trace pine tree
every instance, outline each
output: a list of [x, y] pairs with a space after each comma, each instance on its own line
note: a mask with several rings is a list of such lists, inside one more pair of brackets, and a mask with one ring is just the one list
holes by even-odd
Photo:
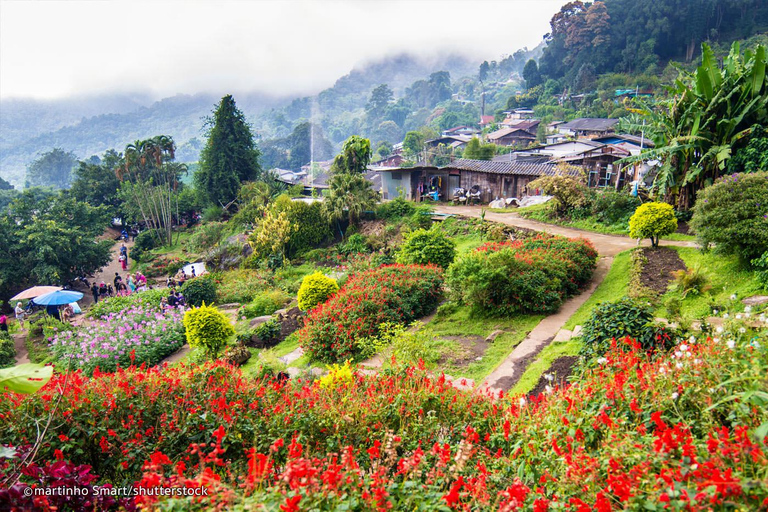
[[255, 144], [253, 135], [243, 113], [238, 109], [232, 96], [227, 94], [216, 106], [212, 118], [208, 120], [209, 129], [207, 142], [201, 153], [200, 168], [194, 175], [195, 185], [213, 204], [224, 205], [236, 199], [241, 182], [257, 180], [262, 173], [258, 160], [260, 153]]

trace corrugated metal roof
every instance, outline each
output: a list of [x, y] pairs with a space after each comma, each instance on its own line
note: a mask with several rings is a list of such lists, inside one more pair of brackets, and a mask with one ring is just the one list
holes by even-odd
[[563, 124], [559, 125], [558, 129], [563, 130], [565, 129], [574, 130], [601, 131], [605, 131], [612, 128], [618, 123], [618, 119], [598, 118], [578, 118]]
[[456, 169], [465, 171], [480, 172], [492, 174], [518, 175], [537, 176], [554, 173], [555, 167], [552, 163], [538, 163], [515, 161], [508, 161], [504, 162], [463, 159], [459, 159], [442, 168], [445, 169]]

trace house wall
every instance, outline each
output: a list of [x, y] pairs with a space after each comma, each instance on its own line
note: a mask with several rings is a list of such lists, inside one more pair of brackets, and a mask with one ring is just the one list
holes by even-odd
[[410, 200], [414, 199], [411, 175], [415, 173], [405, 170], [403, 171], [395, 171], [381, 172], [382, 180], [382, 187], [383, 199], [387, 199], [389, 200], [397, 198], [400, 192], [401, 188], [405, 194], [405, 198]]
[[473, 185], [479, 185], [482, 191], [481, 200], [484, 202], [489, 202], [499, 198], [520, 198], [526, 195], [525, 187], [532, 181], [538, 177], [536, 176], [506, 175], [467, 171], [462, 171], [460, 180], [462, 188], [469, 190]]

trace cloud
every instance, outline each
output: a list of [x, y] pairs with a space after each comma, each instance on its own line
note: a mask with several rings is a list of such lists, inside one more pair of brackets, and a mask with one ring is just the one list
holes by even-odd
[[561, 0], [494, 0], [452, 1], [423, 0], [361, 1], [344, 0], [232, 1], [74, 1], [0, 2], [0, 96], [51, 98], [100, 92], [146, 91], [158, 97], [181, 93], [232, 91], [261, 91], [278, 95], [316, 91], [328, 86], [356, 64], [403, 51], [425, 56], [444, 51], [457, 51], [481, 58], [498, 58], [523, 46], [534, 47], [548, 30], [548, 19], [565, 2]]

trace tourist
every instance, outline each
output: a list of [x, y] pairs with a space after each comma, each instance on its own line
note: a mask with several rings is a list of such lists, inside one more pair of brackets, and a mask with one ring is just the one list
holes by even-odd
[[134, 280], [132, 276], [130, 274], [128, 277], [128, 287], [130, 291], [130, 293], [135, 293], [137, 288]]
[[164, 311], [168, 309], [168, 302], [166, 297], [164, 296], [162, 296], [160, 301], [161, 309], [162, 310]]
[[50, 316], [54, 318], [59, 321], [61, 321], [61, 317], [59, 313], [59, 309], [58, 306], [51, 305], [47, 305], [49, 306], [46, 306], [46, 313]]
[[99, 295], [102, 299], [106, 297], [108, 294], [108, 289], [106, 283], [102, 281], [99, 286]]
[[110, 283], [107, 288], [108, 288], [108, 294], [111, 298], [112, 297], [115, 295], [115, 291], [112, 285]]
[[21, 302], [17, 302], [14, 312], [15, 312], [16, 321], [17, 320], [21, 329], [25, 328], [24, 327], [24, 319], [26, 315]]
[[0, 332], [8, 332], [7, 316], [3, 314], [4, 315], [0, 315]]
[[62, 309], [61, 315], [63, 323], [64, 322], [70, 322], [72, 317], [74, 314], [74, 310], [71, 305], [67, 304]]
[[121, 246], [120, 251], [120, 255], [123, 255], [127, 257], [127, 248], [124, 243]]
[[127, 270], [127, 258], [125, 255], [121, 254], [118, 259], [121, 265], [121, 267], [123, 271]]
[[99, 293], [100, 290], [98, 285], [94, 282], [94, 283], [91, 288], [91, 290], [93, 295], [94, 303], [98, 303]]
[[186, 301], [184, 296], [183, 295], [180, 291], [176, 291], [176, 301], [178, 306], [182, 307], [186, 305]]
[[191, 275], [193, 278], [196, 277], [196, 273], [194, 265], [191, 268]]
[[177, 306], [177, 300], [175, 294], [173, 290], [171, 290], [168, 297], [167, 302], [168, 306], [174, 308]]
[[122, 278], [117, 271], [116, 273], [115, 271], [115, 276], [113, 280], [114, 286], [117, 291], [121, 290], [120, 289], [119, 283], [120, 285], [122, 281]]

